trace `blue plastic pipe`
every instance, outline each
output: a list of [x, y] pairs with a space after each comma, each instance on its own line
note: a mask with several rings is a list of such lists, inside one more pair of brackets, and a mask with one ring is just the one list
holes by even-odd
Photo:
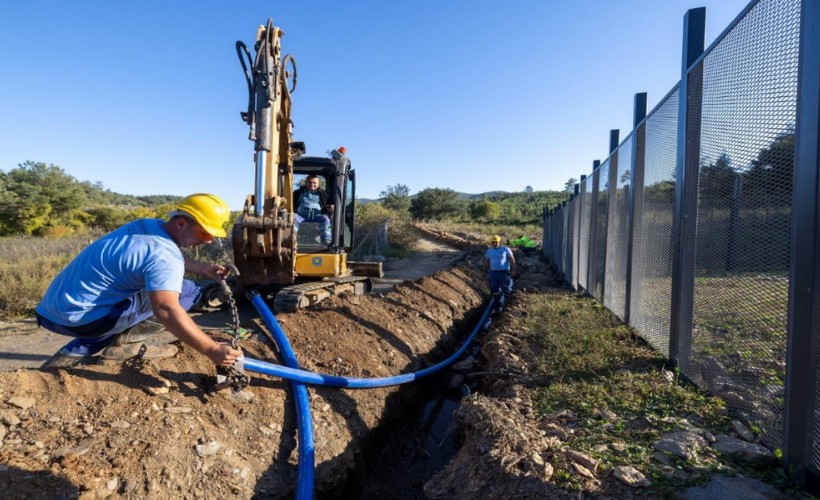
[[[315, 441], [307, 389], [304, 383], [291, 379], [291, 383], [294, 394], [297, 419], [297, 433], [299, 445], [298, 472], [296, 499], [301, 500], [309, 500], [313, 498], [315, 459]], [[271, 331], [285, 364], [292, 369], [299, 369], [299, 365], [290, 343], [273, 315], [258, 293], [254, 291], [250, 294], [253, 305], [262, 316], [263, 320]]]
[[[351, 378], [311, 372], [292, 367], [275, 364], [249, 358], [244, 358], [244, 369], [305, 384], [342, 388], [359, 389], [382, 387], [404, 384], [430, 375], [448, 366], [457, 360], [464, 352], [481, 329], [495, 302], [494, 297], [489, 303], [480, 320], [463, 344], [454, 354], [441, 362], [417, 372], [388, 377], [374, 378]], [[281, 327], [260, 296], [257, 294], [251, 299], [268, 328], [275, 332], [273, 338], [284, 337]], [[284, 363], [289, 364], [286, 357]]]

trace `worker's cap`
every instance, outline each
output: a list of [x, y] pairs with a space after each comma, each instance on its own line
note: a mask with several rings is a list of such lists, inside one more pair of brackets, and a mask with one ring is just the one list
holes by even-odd
[[501, 238], [499, 235], [495, 235], [491, 237], [490, 241], [491, 243], [496, 242], [501, 242]]

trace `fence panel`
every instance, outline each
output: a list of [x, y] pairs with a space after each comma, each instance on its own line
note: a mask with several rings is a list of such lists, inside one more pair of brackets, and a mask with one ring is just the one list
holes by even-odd
[[678, 107], [679, 92], [676, 88], [648, 117], [645, 123], [646, 130], [644, 184], [641, 200], [642, 212], [636, 215], [633, 254], [632, 284], [630, 308], [630, 324], [656, 349], [668, 356], [671, 312], [670, 306], [672, 271], [672, 255], [675, 197]]
[[574, 206], [573, 211], [572, 227], [573, 235], [573, 243], [572, 262], [571, 266], [572, 272], [572, 281], [569, 282], [574, 290], [579, 290], [580, 260], [580, 242], [581, 226], [582, 198], [581, 194], [582, 185], [578, 184], [579, 192], [574, 198], [572, 202]]
[[605, 280], [603, 304], [621, 319], [625, 319], [625, 310], [628, 234], [630, 220], [629, 209], [631, 162], [633, 146], [633, 135], [630, 135], [619, 147], [613, 156], [614, 160], [612, 165], [614, 184], [609, 201], [608, 216]]
[[692, 330], [689, 360], [680, 360], [686, 374], [699, 385], [724, 396], [731, 408], [743, 414], [748, 422], [761, 429], [763, 439], [772, 449], [781, 446], [788, 296], [789, 250], [794, 149], [800, 2], [796, 1], [761, 1], [704, 57], [701, 125]]
[[592, 217], [592, 185], [593, 177], [589, 176], [581, 184], [581, 202], [579, 218], [579, 241], [578, 266], [579, 272], [578, 287], [588, 290], [588, 277], [590, 241], [590, 232]]
[[562, 275], [565, 277], [565, 281], [569, 273], [567, 266], [569, 261], [568, 256], [571, 251], [571, 234], [569, 230], [569, 224], [571, 207], [569, 203], [562, 205], [561, 216], [562, 247], [561, 249], [560, 268]]
[[608, 208], [611, 159], [618, 157], [614, 156], [602, 163], [597, 171], [597, 192], [593, 195], [595, 225], [591, 231], [596, 231], [593, 240], [593, 255], [592, 274], [590, 278], [590, 294], [603, 303], [603, 293], [605, 276], [608, 217]]

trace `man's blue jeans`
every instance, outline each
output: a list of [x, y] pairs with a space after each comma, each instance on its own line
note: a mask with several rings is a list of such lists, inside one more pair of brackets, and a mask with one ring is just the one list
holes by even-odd
[[499, 293], [506, 294], [511, 294], [513, 284], [509, 270], [503, 270], [499, 271], [489, 271], [489, 281], [491, 294], [495, 295]]
[[[37, 314], [37, 321], [38, 325], [50, 331], [75, 338], [63, 348], [74, 354], [83, 355], [90, 355], [109, 345], [117, 334], [121, 333], [153, 316], [153, 312], [148, 293], [143, 290], [135, 295], [114, 305], [107, 315], [88, 324], [70, 326], [55, 323]], [[198, 299], [201, 293], [200, 287], [190, 280], [183, 280], [182, 290], [179, 301], [181, 306], [187, 311], [191, 309]]]
[[323, 214], [318, 210], [312, 210], [305, 213], [294, 213], [294, 231], [298, 231], [299, 225], [303, 222], [316, 222], [320, 223], [321, 239], [323, 243], [328, 243], [332, 240], [331, 223], [329, 216]]

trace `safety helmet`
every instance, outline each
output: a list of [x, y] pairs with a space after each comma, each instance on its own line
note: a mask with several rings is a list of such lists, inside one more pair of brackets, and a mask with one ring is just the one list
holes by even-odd
[[495, 235], [491, 237], [490, 242], [501, 242], [501, 238], [499, 235]]
[[[215, 195], [203, 193], [197, 193], [185, 197], [175, 205], [175, 210], [167, 214], [170, 217], [177, 215], [188, 215], [198, 222], [201, 227], [207, 232], [214, 237], [223, 238], [227, 236], [223, 226], [229, 221], [230, 211], [229, 207], [225, 201]], [[179, 212], [185, 212], [181, 214]]]

